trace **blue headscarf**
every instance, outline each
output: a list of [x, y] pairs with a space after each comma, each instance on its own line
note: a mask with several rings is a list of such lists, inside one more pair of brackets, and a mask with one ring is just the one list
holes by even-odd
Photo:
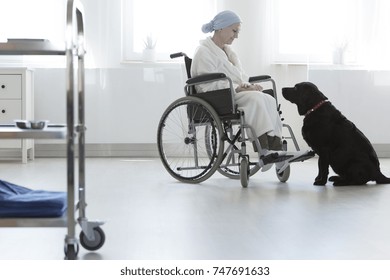
[[208, 23], [203, 25], [202, 28], [202, 32], [204, 33], [208, 33], [217, 30], [225, 28], [233, 24], [242, 22], [239, 16], [233, 12], [228, 10], [226, 10], [219, 13], [215, 16], [213, 20], [212, 20]]

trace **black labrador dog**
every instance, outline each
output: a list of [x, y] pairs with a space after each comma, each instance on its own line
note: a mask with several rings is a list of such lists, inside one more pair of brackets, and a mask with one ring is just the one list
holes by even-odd
[[377, 184], [386, 184], [390, 183], [390, 179], [383, 175], [380, 170], [380, 164], [377, 156], [370, 142], [362, 132], [338, 110], [330, 103], [328, 99], [313, 83], [307, 82], [301, 82], [290, 88], [283, 88], [282, 93], [284, 98], [297, 105], [297, 108], [300, 115], [305, 116], [303, 121], [302, 134], [304, 139], [307, 143], [319, 157], [318, 162], [318, 175], [315, 179], [314, 185], [325, 185], [328, 179], [329, 165], [338, 176], [331, 176], [328, 181], [333, 181], [335, 186], [358, 185], [363, 185], [370, 181], [376, 181]]

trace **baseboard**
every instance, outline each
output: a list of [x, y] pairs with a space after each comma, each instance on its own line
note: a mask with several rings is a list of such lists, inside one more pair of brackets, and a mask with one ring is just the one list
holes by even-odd
[[[119, 144], [115, 143], [116, 144], [85, 144], [85, 151], [86, 157], [159, 157], [157, 146], [155, 143], [124, 143]], [[35, 157], [39, 158], [61, 157], [66, 157], [66, 144], [35, 144]], [[375, 150], [380, 158], [390, 158], [390, 144], [373, 144]], [[9, 158], [16, 158], [21, 157], [21, 151], [16, 149], [0, 149], [0, 159]]]
[[[148, 144], [141, 143], [143, 144], [85, 144], [85, 153], [86, 157], [158, 157], [158, 152], [157, 145], [153, 143], [146, 143]], [[67, 157], [67, 149], [66, 144], [35, 144], [35, 157], [39, 158], [62, 157]], [[21, 151], [16, 149], [0, 150], [0, 158], [14, 158], [21, 157]], [[77, 144], [75, 147], [77, 153]]]
[[378, 156], [378, 157], [383, 158], [390, 158], [390, 144], [373, 144], [375, 150]]

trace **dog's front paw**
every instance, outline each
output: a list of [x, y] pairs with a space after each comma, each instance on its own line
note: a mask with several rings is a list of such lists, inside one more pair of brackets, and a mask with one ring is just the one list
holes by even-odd
[[316, 181], [312, 184], [318, 186], [325, 186], [326, 184], [326, 180], [325, 182], [323, 181]]
[[327, 178], [323, 179], [324, 178], [317, 177], [314, 182], [313, 185], [324, 186], [327, 182]]

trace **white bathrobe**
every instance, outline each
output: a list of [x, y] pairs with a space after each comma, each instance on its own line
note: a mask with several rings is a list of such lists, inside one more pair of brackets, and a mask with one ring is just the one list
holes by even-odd
[[[232, 80], [234, 88], [248, 82], [249, 78], [242, 69], [240, 61], [235, 53], [229, 45], [225, 45], [224, 50], [220, 48], [212, 41], [211, 36], [200, 42], [200, 46], [198, 47], [192, 60], [191, 75], [194, 77], [202, 74], [218, 72], [224, 73]], [[276, 102], [274, 98], [267, 94], [257, 91], [242, 91], [235, 94], [235, 101], [239, 109], [245, 111], [245, 120], [254, 130], [256, 137], [266, 134], [270, 136], [276, 136], [281, 138], [282, 134], [282, 124], [276, 108]], [[197, 86], [197, 91], [202, 92], [230, 87], [226, 80], [201, 85]]]

